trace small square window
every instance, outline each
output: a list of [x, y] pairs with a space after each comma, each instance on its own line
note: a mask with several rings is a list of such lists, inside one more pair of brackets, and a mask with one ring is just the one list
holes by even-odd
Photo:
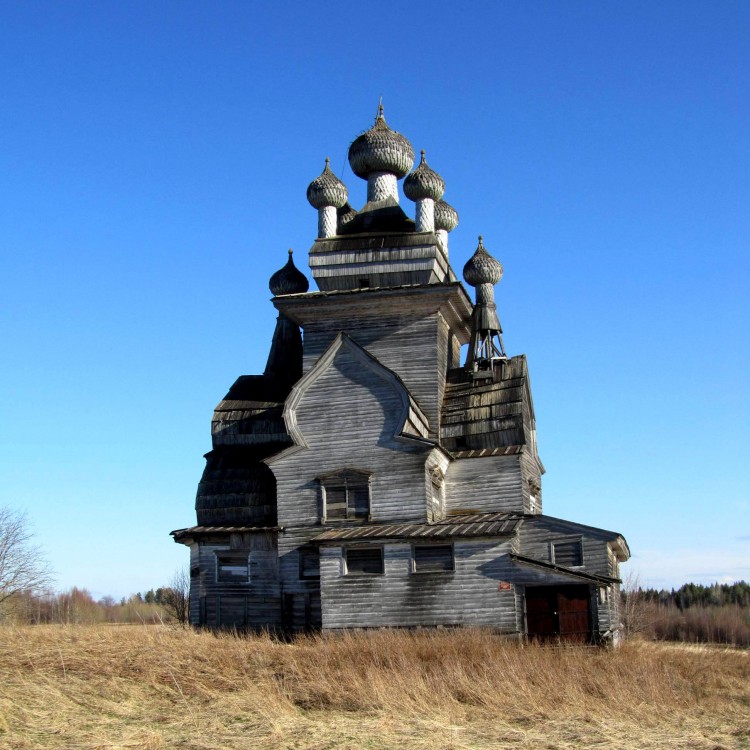
[[299, 570], [300, 579], [318, 579], [320, 576], [320, 562], [319, 551], [316, 549], [302, 549], [299, 554], [300, 558], [300, 572]]
[[452, 545], [427, 545], [414, 547], [414, 573], [439, 572], [449, 572], [454, 570], [454, 558]]
[[229, 552], [216, 552], [217, 568], [217, 581], [221, 582], [240, 583], [244, 583], [248, 581], [248, 551], [233, 551]]
[[346, 573], [349, 575], [381, 575], [384, 573], [383, 552], [382, 547], [373, 547], [371, 548], [350, 548], [346, 550]]
[[552, 563], [566, 567], [577, 567], [583, 565], [583, 553], [581, 539], [577, 540], [570, 540], [555, 542], [551, 545], [552, 557]]

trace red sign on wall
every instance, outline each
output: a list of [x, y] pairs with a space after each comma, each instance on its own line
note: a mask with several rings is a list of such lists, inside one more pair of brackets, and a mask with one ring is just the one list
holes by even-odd
[[498, 584], [498, 591], [507, 591], [512, 589], [512, 585], [510, 582], [504, 581], [500, 581]]

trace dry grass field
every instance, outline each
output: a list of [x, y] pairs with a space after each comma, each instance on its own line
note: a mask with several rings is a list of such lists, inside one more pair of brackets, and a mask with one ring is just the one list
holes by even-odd
[[578, 648], [519, 646], [483, 631], [379, 632], [305, 638], [287, 644], [265, 637], [218, 636], [162, 626], [97, 626], [0, 626], [0, 748], [140, 749], [181, 748], [186, 750], [376, 748], [426, 750], [512, 748], [692, 748], [709, 750], [750, 748], [750, 653], [746, 651], [631, 642], [618, 651]]

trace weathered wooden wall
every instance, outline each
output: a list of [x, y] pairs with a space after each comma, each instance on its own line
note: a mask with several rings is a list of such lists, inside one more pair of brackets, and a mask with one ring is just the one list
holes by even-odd
[[388, 543], [383, 545], [385, 575], [361, 576], [343, 575], [343, 546], [324, 546], [321, 550], [321, 588], [324, 628], [374, 627], [381, 626], [399, 627], [469, 625], [494, 627], [509, 633], [517, 632], [518, 624], [514, 590], [498, 590], [499, 581], [504, 580], [508, 570], [507, 553], [512, 547], [510, 540], [471, 539], [454, 541], [455, 571], [439, 573], [412, 573], [412, 543]]
[[524, 512], [523, 481], [519, 455], [498, 455], [494, 456], [461, 459], [455, 460], [449, 466], [446, 479], [446, 511], [479, 512]]

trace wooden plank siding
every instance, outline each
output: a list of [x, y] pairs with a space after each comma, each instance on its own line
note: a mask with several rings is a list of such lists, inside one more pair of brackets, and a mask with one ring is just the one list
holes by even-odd
[[294, 448], [268, 460], [277, 482], [278, 521], [280, 525], [290, 528], [320, 523], [323, 517], [319, 476], [345, 469], [356, 469], [370, 474], [370, 520], [426, 519], [428, 500], [424, 464], [436, 448], [427, 443], [397, 439], [403, 407], [403, 395], [374, 369], [362, 366], [361, 360], [347, 347], [341, 347], [327, 367], [301, 396], [292, 416], [306, 445]]
[[[583, 552], [583, 563], [580, 570], [602, 576], [613, 577], [610, 560], [612, 553], [610, 543], [617, 535], [609, 531], [546, 516], [538, 516], [526, 519], [519, 532], [520, 551], [523, 555], [551, 563], [550, 547], [554, 542], [571, 539], [581, 539]], [[619, 584], [592, 586], [592, 608], [595, 612], [598, 632], [602, 633], [619, 628], [620, 624], [619, 605]], [[553, 576], [547, 575], [539, 575], [540, 583], [552, 580]], [[602, 602], [598, 588], [606, 588], [606, 600]]]
[[[191, 566], [198, 565], [199, 575], [191, 578], [191, 622], [208, 626], [225, 627], [277, 627], [281, 625], [280, 597], [280, 586], [276, 532], [271, 533], [228, 534], [193, 543], [191, 547]], [[248, 564], [248, 579], [241, 582], [219, 581], [217, 573], [217, 552], [246, 551]]]
[[489, 626], [511, 634], [518, 631], [514, 590], [498, 590], [499, 582], [506, 579], [509, 569], [507, 554], [511, 547], [510, 540], [454, 540], [455, 570], [448, 572], [419, 574], [412, 572], [412, 543], [383, 543], [384, 575], [358, 576], [344, 574], [343, 560], [344, 546], [321, 546], [321, 591], [324, 628], [449, 626], [454, 625]]
[[523, 493], [523, 477], [519, 455], [493, 456], [462, 459], [454, 460], [449, 466], [446, 481], [446, 509], [448, 513], [459, 511], [466, 512], [524, 512]]

